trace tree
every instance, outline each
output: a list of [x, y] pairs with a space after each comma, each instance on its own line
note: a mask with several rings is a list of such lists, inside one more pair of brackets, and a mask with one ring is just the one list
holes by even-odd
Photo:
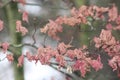
[[[23, 23], [29, 24], [29, 16], [27, 12], [23, 12], [21, 16], [23, 18], [18, 20], [17, 19], [14, 23], [17, 25], [13, 25], [13, 22], [11, 22], [10, 18], [13, 12], [11, 12], [11, 6], [8, 6], [7, 9], [9, 13], [8, 15], [8, 19], [9, 25], [14, 26], [8, 29], [12, 30], [11, 31], [10, 35], [12, 39], [12, 42], [2, 42], [0, 45], [1, 50], [2, 48], [3, 54], [6, 54], [6, 59], [7, 57], [8, 61], [13, 62], [17, 60], [17, 65], [15, 64], [19, 69], [22, 69], [24, 58], [26, 58], [30, 61], [35, 61], [36, 63], [39, 61], [44, 65], [46, 64], [60, 71], [65, 74], [67, 75], [66, 80], [71, 80], [69, 79], [77, 80], [79, 79], [84, 80], [85, 77], [86, 79], [86, 74], [91, 72], [92, 70], [90, 69], [95, 69], [93, 70], [97, 71], [101, 70], [104, 66], [101, 59], [101, 55], [106, 55], [104, 54], [100, 54], [96, 52], [95, 51], [95, 50], [102, 51], [108, 55], [109, 59], [108, 64], [113, 70], [117, 72], [118, 77], [120, 77], [120, 55], [119, 57], [120, 45], [119, 40], [117, 40], [115, 36], [112, 35], [112, 33], [117, 31], [120, 30], [120, 16], [118, 13], [117, 7], [113, 4], [109, 7], [88, 6], [82, 5], [79, 9], [73, 8], [71, 10], [71, 16], [60, 16], [53, 20], [50, 19], [48, 23], [42, 28], [40, 28], [40, 32], [44, 33], [42, 34], [47, 34], [44, 40], [44, 43], [42, 43], [43, 47], [36, 46], [35, 44], [37, 40], [35, 37], [36, 30], [36, 26], [35, 21], [36, 23], [36, 18], [34, 18], [34, 27], [35, 31], [32, 35], [33, 43], [22, 43], [21, 40], [26, 34], [30, 32], [27, 28], [28, 27], [23, 26]], [[74, 41], [74, 36], [71, 36], [71, 40], [68, 42], [63, 42], [61, 38], [61, 34], [64, 30], [64, 26], [75, 28], [77, 27], [78, 31], [82, 31], [83, 29], [81, 28], [86, 27], [87, 27], [92, 31], [97, 30], [94, 28], [98, 25], [102, 23], [101, 27], [99, 32], [100, 32], [99, 36], [95, 36], [91, 41], [91, 42], [88, 48], [86, 45], [83, 45], [79, 48], [73, 45], [72, 46], [73, 39]], [[25, 55], [21, 54], [21, 48], [25, 46], [29, 46], [33, 47], [36, 51], [36, 54], [32, 55], [31, 52], [27, 51]], [[52, 38], [57, 41], [58, 41], [58, 45], [54, 48], [45, 44], [46, 43], [46, 39], [48, 36]], [[3, 31], [5, 27], [5, 21], [1, 19], [0, 22], [0, 31]], [[23, 0], [19, 0], [16, 2], [19, 2], [23, 5], [28, 4]], [[89, 49], [92, 46], [96, 46], [92, 49], [93, 51]], [[7, 51], [9, 51], [13, 54], [8, 54]], [[19, 80], [23, 80], [24, 78], [23, 77]]]

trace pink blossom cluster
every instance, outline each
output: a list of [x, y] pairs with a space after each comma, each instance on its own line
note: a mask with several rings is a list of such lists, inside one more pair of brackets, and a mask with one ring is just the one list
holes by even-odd
[[6, 54], [6, 57], [8, 61], [12, 62], [14, 60], [13, 55], [14, 54], [8, 54], [7, 52], [9, 48], [10, 44], [7, 42], [2, 42], [4, 43], [0, 44], [0, 46], [2, 49], [4, 54]]
[[[107, 20], [107, 24], [106, 25], [107, 30], [103, 29], [102, 29], [99, 37], [94, 37], [95, 47], [97, 48], [101, 48], [108, 54], [111, 59], [108, 61], [109, 65], [113, 68], [113, 72], [114, 70], [118, 70], [120, 67], [120, 42], [116, 40], [114, 36], [112, 36], [112, 30], [120, 30], [120, 15], [118, 15], [118, 12], [116, 7], [114, 4], [110, 7], [104, 8], [105, 7], [91, 6], [86, 6], [84, 5], [82, 6], [78, 9], [73, 8], [71, 11], [71, 16], [68, 17], [68, 16], [59, 17], [55, 20], [49, 20], [49, 23], [44, 26], [44, 27], [40, 29], [41, 32], [46, 33], [51, 37], [54, 39], [59, 40], [61, 39], [56, 35], [60, 32], [63, 32], [63, 24], [68, 25], [73, 27], [73, 26], [81, 24], [88, 24], [89, 21], [88, 18], [89, 17], [93, 18], [95, 20], [101, 19], [102, 20]], [[96, 58], [91, 58], [93, 57], [89, 56], [91, 54], [87, 51], [87, 47], [77, 48], [74, 49], [72, 48], [73, 46], [69, 44], [64, 44], [66, 43], [62, 42], [58, 44], [58, 46], [54, 49], [49, 46], [45, 46], [41, 47], [38, 48], [35, 55], [33, 55], [29, 52], [26, 52], [26, 55], [23, 55], [23, 53], [20, 57], [19, 55], [17, 67], [18, 66], [19, 67], [23, 65], [24, 60], [25, 56], [29, 61], [34, 61], [38, 62], [39, 61], [43, 64], [52, 64], [52, 60], [55, 60], [56, 64], [61, 67], [65, 67], [70, 66], [72, 69], [72, 71], [80, 71], [82, 77], [85, 77], [86, 73], [90, 71], [91, 67], [95, 69], [97, 71], [103, 68], [103, 65], [101, 61], [100, 55], [97, 55]], [[28, 30], [24, 27], [22, 26], [22, 22], [19, 20], [17, 20], [16, 23], [16, 31], [22, 33], [22, 35], [26, 35], [27, 32], [28, 34]], [[5, 43], [7, 42], [0, 44], [0, 46], [2, 49], [5, 54], [9, 48], [9, 43]], [[28, 22], [28, 13], [24, 12], [23, 11], [22, 20]], [[13, 61], [14, 59], [12, 54], [6, 54], [6, 59], [7, 57], [8, 61]], [[3, 22], [4, 21], [0, 20], [0, 32], [3, 28]], [[24, 5], [25, 4], [25, 0], [17, 0], [20, 2]], [[105, 14], [107, 15], [108, 19], [106, 19]], [[72, 62], [72, 64], [69, 64], [69, 62]], [[119, 75], [120, 73], [120, 72], [118, 73]]]
[[44, 28], [40, 29], [42, 33], [43, 32], [44, 33], [48, 33], [48, 35], [52, 37], [54, 39], [59, 40], [59, 37], [57, 37], [57, 32], [62, 32], [62, 26], [55, 21], [49, 20], [49, 22]]
[[22, 20], [28, 23], [29, 22], [28, 18], [28, 14], [25, 10], [22, 14]]
[[2, 49], [4, 53], [6, 53], [9, 47], [9, 43], [7, 42], [5, 42], [1, 44]]
[[112, 30], [120, 30], [120, 15], [118, 14], [118, 10], [116, 6], [113, 4], [111, 8], [109, 9], [108, 13], [109, 19], [108, 20], [108, 24], [106, 26], [107, 29]]
[[118, 10], [116, 6], [115, 5], [114, 3], [111, 8], [110, 8], [108, 13], [109, 19], [108, 21], [115, 21], [118, 16]]
[[[89, 21], [86, 19], [89, 17], [96, 19], [103, 19], [105, 18], [103, 14], [109, 12], [110, 15], [112, 11], [110, 13], [109, 8], [100, 7], [96, 6], [86, 6], [84, 5], [82, 6], [78, 9], [73, 8], [71, 11], [71, 16], [67, 16], [59, 17], [55, 20], [53, 21], [54, 20], [49, 20], [49, 23], [44, 26], [44, 27], [40, 29], [41, 32], [46, 33], [51, 37], [54, 39], [59, 40], [59, 36], [58, 38], [57, 33], [64, 31], [62, 29], [62, 25], [65, 24], [70, 26], [74, 26], [78, 24], [88, 24]], [[109, 16], [112, 17], [112, 15]]]
[[[100, 36], [99, 37], [95, 37], [94, 40], [96, 49], [97, 48], [101, 48], [109, 55], [111, 59], [109, 60], [109, 64], [113, 69], [113, 71], [118, 70], [119, 70], [120, 64], [120, 42], [116, 40], [115, 41], [115, 37], [113, 37], [111, 32], [113, 31], [110, 30], [102, 30]], [[118, 74], [120, 74], [119, 72]]]
[[19, 20], [17, 20], [16, 23], [16, 30], [17, 32], [21, 32], [23, 36], [26, 35], [27, 32], [28, 34], [28, 30], [24, 27], [22, 26], [22, 22]]
[[1, 19], [0, 21], [0, 31], [2, 31], [4, 26], [4, 23]]
[[98, 48], [102, 48], [110, 57], [110, 59], [108, 63], [109, 63], [109, 64], [113, 69], [113, 71], [117, 70], [118, 72], [118, 76], [120, 73], [119, 69], [120, 67], [120, 42], [117, 40], [115, 38], [112, 34], [112, 31], [115, 30], [120, 30], [120, 15], [118, 14], [118, 10], [116, 6], [113, 4], [108, 11], [108, 18], [109, 16], [108, 20], [108, 24], [107, 22], [106, 27], [107, 30], [103, 29], [102, 30], [99, 37], [94, 37], [95, 47]]
[[[73, 71], [77, 71], [76, 70], [81, 72], [81, 76], [84, 77], [85, 77], [85, 75], [89, 70], [90, 72], [90, 69], [91, 67], [95, 69], [97, 71], [101, 69], [102, 69], [103, 65], [101, 62], [100, 56], [97, 57], [97, 59], [93, 59], [90, 57], [88, 57], [88, 52], [82, 48], [76, 49], [68, 49], [72, 46], [67, 45], [63, 43], [60, 43], [56, 49], [54, 49], [50, 47], [39, 47], [36, 54], [34, 55], [30, 54], [30, 52], [26, 52], [26, 55], [21, 55], [18, 59], [18, 66], [22, 66], [22, 65], [24, 61], [24, 56], [26, 56], [29, 61], [34, 61], [38, 62], [39, 61], [43, 64], [52, 64], [51, 60], [54, 59], [60, 67], [65, 67], [69, 65], [70, 66], [72, 67]], [[74, 63], [70, 65], [68, 64], [68, 60], [64, 57], [66, 57], [70, 59], [70, 62], [74, 62]]]

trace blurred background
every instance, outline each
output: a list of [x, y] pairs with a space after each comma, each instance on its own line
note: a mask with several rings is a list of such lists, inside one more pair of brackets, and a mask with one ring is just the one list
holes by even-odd
[[[4, 23], [4, 28], [0, 33], [0, 43], [4, 42], [8, 42], [16, 44], [25, 43], [33, 43], [34, 41], [32, 37], [33, 37], [34, 31], [35, 33], [34, 38], [35, 36], [36, 41], [35, 45], [38, 47], [42, 46], [45, 39], [45, 45], [49, 45], [53, 47], [54, 48], [56, 47], [58, 42], [54, 40], [49, 37], [46, 37], [47, 35], [40, 33], [40, 29], [39, 28], [43, 27], [48, 21], [50, 19], [54, 20], [55, 19], [59, 16], [70, 16], [70, 10], [73, 6], [78, 8], [82, 5], [95, 5], [102, 6], [106, 7], [111, 5], [109, 4], [115, 3], [118, 8], [119, 11], [120, 9], [120, 0], [25, 0], [26, 4], [22, 4], [18, 2], [15, 2], [11, 0], [0, 0], [0, 20], [3, 20], [5, 24]], [[51, 67], [47, 65], [41, 65], [41, 63], [30, 62], [26, 59], [25, 59], [23, 67], [19, 68], [15, 65], [17, 65], [17, 59], [19, 55], [24, 54], [28, 51], [32, 53], [36, 53], [35, 49], [29, 46], [23, 46], [23, 47], [12, 49], [12, 53], [13, 51], [15, 56], [15, 61], [11, 64], [7, 59], [3, 59], [5, 58], [5, 54], [1, 51], [0, 56], [0, 80], [68, 80], [66, 79], [66, 75], [63, 70], [63, 72], [56, 70]], [[105, 27], [101, 25], [102, 21], [98, 21], [94, 23], [94, 28], [96, 29], [92, 30], [89, 26], [83, 25], [81, 25], [81, 30], [80, 32], [78, 28], [74, 28], [66, 26], [64, 32], [60, 34], [62, 40], [66, 43], [70, 42], [71, 36], [75, 36], [74, 37], [72, 45], [76, 46], [74, 47], [79, 47], [83, 45], [83, 44], [88, 45], [90, 51], [93, 53], [99, 54], [103, 54], [105, 52], [101, 51], [96, 51], [95, 52], [94, 47], [89, 47], [91, 45], [91, 41], [93, 37], [99, 35], [100, 31], [100, 30]], [[93, 69], [92, 72], [88, 73], [85, 78], [81, 78], [81, 80], [119, 80], [115, 71], [114, 73], [111, 68], [107, 65], [108, 57], [106, 54], [100, 56], [102, 56], [102, 61], [104, 64], [104, 68], [96, 73]], [[23, 37], [22, 38], [20, 34], [15, 32], [16, 28], [15, 27], [16, 20], [21, 20], [22, 12], [24, 12], [25, 11], [28, 13], [29, 17], [29, 23], [23, 22], [23, 24], [30, 32], [25, 36]], [[74, 80], [78, 80], [80, 79], [76, 76], [71, 74], [69, 74], [75, 77]], [[120, 37], [119, 32], [114, 33]], [[77, 71], [76, 74], [80, 74]], [[10, 53], [11, 55], [11, 52], [7, 52]], [[36, 33], [35, 31], [36, 28]]]

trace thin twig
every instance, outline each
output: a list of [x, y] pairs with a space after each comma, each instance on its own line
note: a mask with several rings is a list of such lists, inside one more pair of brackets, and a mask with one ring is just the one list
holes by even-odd
[[[36, 28], [36, 24], [34, 23], [34, 31], [32, 36], [32, 38], [34, 42], [33, 42], [33, 45], [36, 43], [36, 38], [35, 38], [35, 35], [37, 30]], [[34, 21], [35, 22], [35, 21]]]
[[0, 60], [1, 61], [3, 61], [7, 58], [5, 57], [1, 59]]
[[73, 41], [73, 37], [72, 35], [70, 42], [68, 44], [70, 45]]
[[46, 42], [48, 35], [45, 35], [44, 39], [43, 46], [46, 47]]

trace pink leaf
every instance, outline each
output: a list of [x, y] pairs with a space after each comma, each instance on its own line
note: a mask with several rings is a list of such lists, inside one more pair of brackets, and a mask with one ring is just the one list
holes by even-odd
[[22, 20], [27, 22], [28, 24], [28, 13], [27, 12], [23, 12], [22, 16]]
[[17, 20], [16, 23], [16, 30], [17, 32], [21, 32], [23, 36], [27, 34], [28, 32], [28, 30], [24, 27], [22, 26], [22, 22], [19, 20]]
[[0, 31], [4, 30], [3, 29], [4, 22], [1, 20], [0, 21]]
[[111, 24], [110, 23], [106, 25], [106, 29], [108, 30], [112, 30], [112, 28], [113, 28]]
[[108, 13], [109, 19], [109, 21], [115, 21], [118, 16], [118, 10], [116, 6], [115, 5], [114, 3], [111, 9], [110, 8]]
[[76, 70], [80, 70], [82, 78], [83, 76], [84, 78], [87, 71], [87, 66], [86, 62], [81, 60], [77, 60], [74, 65], [74, 69]]
[[8, 61], [11, 61], [11, 63], [14, 59], [12, 54], [7, 54], [6, 59], [7, 57]]
[[8, 42], [4, 42], [3, 44], [2, 42], [2, 47], [4, 54], [6, 52], [9, 46], [9, 43]]
[[25, 5], [25, 0], [19, 0], [17, 1], [23, 5]]
[[18, 62], [17, 66], [20, 67], [23, 65], [24, 59], [24, 55], [22, 55], [18, 58]]
[[101, 59], [99, 55], [97, 59], [98, 60], [92, 60], [90, 63], [93, 68], [97, 71], [98, 71], [98, 70], [103, 68], [103, 64], [101, 63]]

